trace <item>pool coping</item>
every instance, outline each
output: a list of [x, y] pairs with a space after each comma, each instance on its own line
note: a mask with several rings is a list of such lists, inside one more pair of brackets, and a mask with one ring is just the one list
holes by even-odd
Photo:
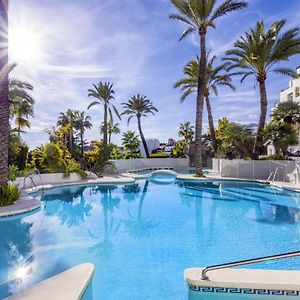
[[53, 276], [45, 280], [38, 283], [30, 288], [24, 291], [4, 299], [9, 300], [26, 300], [41, 299], [48, 300], [46, 299], [65, 300], [77, 300], [81, 299], [84, 293], [92, 279], [95, 267], [92, 263], [85, 263], [76, 266], [63, 272]]
[[2, 218], [9, 217], [26, 213], [34, 211], [39, 209], [41, 205], [41, 201], [30, 196], [26, 190], [21, 190], [20, 194], [20, 198], [13, 204], [8, 206], [0, 207], [0, 218]]
[[201, 273], [204, 268], [189, 268], [184, 271], [184, 278], [187, 283], [191, 291], [206, 293], [221, 293], [244, 294], [269, 295], [300, 296], [300, 271], [278, 270], [246, 269], [225, 269], [209, 272], [209, 280], [205, 280], [201, 279]]

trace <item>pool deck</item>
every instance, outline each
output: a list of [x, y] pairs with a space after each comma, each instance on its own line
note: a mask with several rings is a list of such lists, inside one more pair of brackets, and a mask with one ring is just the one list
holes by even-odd
[[250, 294], [277, 295], [295, 296], [300, 295], [300, 271], [270, 270], [246, 269], [225, 269], [208, 272], [209, 281], [201, 279], [201, 275], [203, 268], [191, 268], [184, 271], [184, 280], [188, 283], [190, 290], [201, 292], [213, 292]]
[[22, 190], [20, 196], [19, 200], [18, 200], [13, 204], [8, 206], [2, 207], [0, 207], [0, 218], [5, 217], [7, 217], [21, 214], [30, 212], [36, 210], [41, 207], [41, 202], [37, 199], [32, 198], [34, 197], [29, 196], [27, 192], [24, 190]]
[[94, 271], [94, 265], [90, 263], [84, 263], [76, 266], [64, 272], [49, 278], [20, 293], [7, 298], [6, 300], [36, 300], [40, 299], [45, 300], [77, 300], [81, 299], [92, 278]]

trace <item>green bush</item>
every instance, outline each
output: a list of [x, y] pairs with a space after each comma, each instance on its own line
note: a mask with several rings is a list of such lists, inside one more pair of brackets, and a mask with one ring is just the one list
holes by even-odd
[[19, 175], [19, 168], [15, 165], [9, 165], [8, 170], [8, 179], [12, 181], [16, 180], [16, 179]]
[[0, 207], [6, 206], [10, 205], [14, 203], [18, 200], [20, 196], [20, 192], [17, 186], [9, 183], [2, 186], [0, 186]]
[[142, 158], [141, 154], [139, 153], [125, 153], [123, 157], [123, 159], [131, 159]]
[[169, 157], [169, 153], [165, 152], [156, 152], [158, 153], [154, 153], [150, 155], [150, 158], [167, 158]]

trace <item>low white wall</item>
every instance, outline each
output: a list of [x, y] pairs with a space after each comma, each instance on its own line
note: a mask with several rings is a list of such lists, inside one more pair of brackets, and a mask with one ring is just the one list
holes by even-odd
[[142, 168], [157, 167], [174, 168], [174, 169], [178, 168], [182, 168], [189, 167], [189, 160], [186, 158], [151, 158], [147, 159], [145, 158], [141, 158], [143, 159], [114, 160], [115, 165], [119, 172], [124, 172], [130, 170], [138, 169]]
[[[213, 170], [220, 173], [221, 177], [225, 177], [247, 179], [267, 180], [271, 173], [276, 171], [275, 181], [283, 181], [292, 182], [297, 179], [297, 166], [298, 162], [294, 161], [286, 161], [264, 160], [237, 160], [217, 159], [213, 158]], [[273, 174], [271, 178], [273, 180]]]
[[[32, 176], [33, 180], [36, 185], [43, 185], [61, 183], [66, 183], [77, 182], [81, 180], [81, 177], [75, 173], [71, 173], [69, 177], [64, 177], [64, 173], [48, 173], [50, 174], [45, 174], [37, 175], [39, 174], [33, 175]], [[33, 187], [32, 180], [28, 177], [26, 178], [24, 183], [24, 177], [20, 177], [16, 179], [15, 183], [21, 188], [29, 188]]]

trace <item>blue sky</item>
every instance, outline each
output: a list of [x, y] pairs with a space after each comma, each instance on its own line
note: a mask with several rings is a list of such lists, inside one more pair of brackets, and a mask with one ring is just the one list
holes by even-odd
[[[59, 113], [69, 109], [85, 110], [92, 99], [88, 98], [87, 91], [93, 84], [102, 81], [114, 82], [116, 105], [121, 110], [121, 103], [127, 101], [131, 95], [138, 93], [146, 94], [160, 111], [155, 116], [146, 118], [142, 121], [146, 138], [159, 138], [162, 142], [172, 137], [177, 139], [177, 131], [180, 123], [186, 121], [195, 122], [195, 96], [190, 97], [183, 103], [179, 103], [180, 91], [173, 88], [174, 82], [182, 77], [182, 69], [186, 62], [194, 58], [198, 51], [198, 36], [191, 36], [181, 42], [177, 42], [184, 25], [167, 18], [174, 10], [169, 0], [25, 0], [10, 0], [10, 26], [12, 35], [16, 32], [30, 34], [34, 49], [29, 56], [20, 55], [20, 46], [11, 56], [11, 60], [17, 61], [18, 65], [13, 72], [13, 76], [31, 82], [35, 88], [33, 95], [36, 101], [35, 109], [35, 118], [31, 120], [32, 127], [23, 137], [32, 148], [46, 142], [48, 137], [44, 130], [55, 124]], [[217, 30], [209, 30], [207, 45], [211, 52], [221, 58], [226, 50], [232, 47], [235, 40], [258, 21], [264, 19], [268, 26], [275, 20], [287, 19], [286, 29], [291, 27], [300, 26], [300, 0], [249, 0], [249, 8], [243, 11], [231, 14], [217, 21]], [[235, 82], [238, 90], [234, 93], [227, 89], [220, 90], [219, 97], [211, 97], [215, 122], [224, 115], [235, 122], [246, 123], [257, 122], [259, 113], [259, 101], [258, 88], [254, 78], [248, 78], [242, 86], [237, 78]], [[268, 79], [267, 85], [270, 108], [278, 101], [280, 91], [287, 87], [289, 78], [272, 74]], [[102, 120], [102, 110], [100, 106], [86, 112], [91, 116], [94, 127], [85, 134], [87, 139], [100, 139], [99, 126]], [[135, 120], [127, 127], [126, 117], [120, 122], [122, 132], [130, 129], [137, 130]], [[300, 55], [284, 65], [292, 67], [300, 66]], [[113, 142], [120, 143], [121, 135], [113, 136]], [[25, 42], [25, 54], [31, 46]], [[203, 125], [207, 127], [206, 111]]]

